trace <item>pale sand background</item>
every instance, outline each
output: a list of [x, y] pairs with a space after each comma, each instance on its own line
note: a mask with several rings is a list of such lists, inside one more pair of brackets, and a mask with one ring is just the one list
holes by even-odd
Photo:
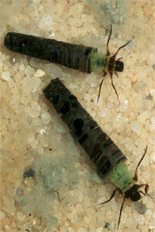
[[[46, 86], [52, 78], [59, 77], [65, 84], [78, 98], [80, 102], [121, 149], [128, 159], [127, 163], [130, 170], [134, 173], [135, 167], [142, 155], [147, 143], [148, 151], [139, 171], [139, 182], [150, 184], [150, 194], [154, 199], [143, 197], [141, 201], [136, 204], [130, 201], [126, 202], [119, 231], [155, 232], [155, 86], [155, 27], [155, 0], [145, 0], [80, 0], [64, 1], [42, 0], [1, 0], [0, 27], [1, 49], [0, 60], [1, 120], [1, 209], [0, 214], [1, 224], [0, 231], [11, 232], [46, 232], [98, 232], [115, 231], [118, 218], [118, 214], [123, 197], [119, 194], [109, 203], [100, 208], [97, 203], [108, 199], [114, 188], [107, 180], [102, 181], [97, 177], [94, 167], [89, 161], [86, 155], [75, 142], [70, 135], [69, 131], [52, 107], [48, 105], [42, 93], [42, 88]], [[129, 40], [133, 38], [132, 42], [120, 52], [125, 64], [124, 72], [119, 74], [119, 78], [114, 76], [114, 82], [120, 97], [121, 103], [120, 105], [111, 86], [109, 76], [104, 81], [99, 105], [96, 101], [101, 75], [93, 73], [89, 75], [57, 65], [13, 53], [3, 47], [3, 38], [8, 31], [14, 31], [41, 36], [49, 38], [96, 47], [105, 55], [105, 47], [111, 23], [113, 27], [113, 33], [110, 47], [112, 52]], [[35, 172], [35, 178], [23, 178], [23, 174], [30, 166]], [[59, 193], [60, 199], [57, 194], [54, 190]]]

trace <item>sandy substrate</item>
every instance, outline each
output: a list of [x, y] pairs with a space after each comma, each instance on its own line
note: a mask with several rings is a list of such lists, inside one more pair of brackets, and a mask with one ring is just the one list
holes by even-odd
[[[155, 1], [137, 0], [80, 0], [65, 1], [49, 0], [16, 1], [1, 0], [0, 4], [0, 32], [1, 44], [0, 59], [1, 131], [1, 179], [0, 196], [1, 200], [0, 217], [1, 222], [0, 231], [5, 232], [86, 232], [100, 232], [116, 231], [118, 216], [122, 199], [122, 195], [118, 193], [112, 201], [101, 207], [99, 203], [108, 199], [114, 188], [108, 181], [99, 179], [93, 166], [85, 153], [72, 138], [67, 127], [47, 101], [43, 95], [42, 90], [51, 80], [57, 77], [61, 79], [66, 86], [78, 99], [83, 106], [118, 146], [128, 159], [127, 164], [133, 174], [136, 166], [144, 152], [144, 148], [148, 145], [147, 155], [139, 169], [139, 183], [148, 183], [150, 187], [149, 191], [151, 198], [143, 196], [140, 202], [134, 203], [129, 200], [126, 201], [119, 230], [121, 232], [155, 232], [155, 226], [155, 96], [155, 27]], [[100, 100], [97, 105], [97, 97], [99, 85], [103, 75], [94, 73], [88, 74], [11, 52], [4, 47], [3, 42], [5, 34], [9, 31], [13, 31], [45, 37], [88, 46], [97, 47], [101, 53], [105, 54], [105, 48], [111, 23], [113, 27], [113, 32], [110, 47], [112, 54], [120, 46], [132, 39], [131, 43], [119, 53], [125, 65], [124, 71], [118, 77], [114, 76], [114, 82], [120, 98], [119, 102], [111, 85], [109, 75], [104, 79]]]

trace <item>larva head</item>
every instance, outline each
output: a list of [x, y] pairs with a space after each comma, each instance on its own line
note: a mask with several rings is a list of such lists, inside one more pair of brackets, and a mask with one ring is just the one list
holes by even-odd
[[125, 192], [125, 197], [128, 198], [129, 198], [133, 201], [137, 201], [141, 199], [141, 197], [140, 193], [138, 189], [139, 189], [139, 185], [135, 185], [137, 184], [133, 185], [130, 189]]
[[[126, 46], [126, 45], [130, 43], [130, 41], [127, 42], [127, 43], [117, 49], [117, 50], [114, 54], [114, 55], [109, 58], [109, 60], [108, 71], [111, 72], [115, 71], [116, 72], [122, 72], [124, 69], [124, 63], [121, 61], [119, 60], [122, 58], [120, 58], [116, 60], [116, 56], [117, 56], [120, 50], [121, 49]], [[107, 56], [110, 56], [109, 48], [108, 47], [108, 42], [107, 44]], [[109, 39], [110, 39], [109, 37], [108, 41], [109, 43]]]
[[115, 74], [117, 72], [122, 72], [124, 69], [124, 63], [118, 59], [119, 60], [115, 60], [115, 56], [111, 56], [109, 59], [108, 65], [108, 69], [109, 73], [113, 73], [115, 70]]
[[124, 69], [124, 63], [122, 61], [118, 60], [116, 60], [115, 63], [114, 70], [117, 72], [122, 72]]

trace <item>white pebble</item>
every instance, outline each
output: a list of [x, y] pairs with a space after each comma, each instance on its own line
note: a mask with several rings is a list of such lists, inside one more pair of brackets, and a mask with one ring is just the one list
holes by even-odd
[[6, 81], [9, 81], [10, 79], [10, 73], [8, 71], [4, 71], [3, 73], [2, 71], [1, 78], [2, 79]]
[[22, 73], [25, 69], [25, 65], [24, 64], [20, 64], [19, 67], [19, 69]]
[[69, 83], [68, 86], [70, 89], [76, 89], [77, 88], [77, 84], [73, 83]]
[[25, 70], [26, 77], [27, 76], [33, 77], [32, 76], [34, 73], [34, 69], [29, 66], [27, 66]]
[[102, 232], [104, 230], [102, 229], [104, 228], [100, 227], [96, 229], [96, 232]]
[[37, 147], [37, 151], [39, 154], [43, 154], [43, 149], [41, 145], [38, 145]]
[[102, 182], [101, 178], [99, 176], [96, 172], [93, 172], [92, 175], [92, 181], [94, 181], [96, 183], [101, 184]]
[[138, 117], [137, 116], [138, 121], [142, 123], [143, 124], [147, 119], [148, 118], [149, 118], [150, 113], [147, 111], [142, 112]]
[[69, 227], [68, 230], [68, 232], [75, 232], [75, 230], [73, 228]]
[[152, 158], [151, 163], [154, 163], [155, 165], [155, 151], [152, 155]]
[[127, 150], [131, 152], [133, 149], [134, 145], [133, 141], [129, 138], [125, 138], [125, 146]]
[[78, 31], [76, 27], [75, 29], [74, 25], [72, 28], [71, 26], [71, 33], [73, 37], [77, 37], [78, 35]]
[[38, 145], [38, 141], [36, 140], [35, 140], [31, 143], [31, 147], [34, 149], [36, 149]]
[[125, 111], [128, 107], [128, 100], [123, 100], [121, 103], [120, 107], [120, 111]]
[[17, 212], [17, 217], [20, 221], [24, 221], [24, 220], [26, 216], [21, 212]]
[[49, 123], [51, 119], [51, 115], [47, 112], [44, 112], [43, 114], [42, 112], [41, 119], [43, 123], [44, 125], [45, 123], [45, 125]]
[[29, 107], [25, 107], [24, 111], [30, 116], [34, 118], [37, 118], [39, 115], [39, 113], [41, 109], [40, 105], [34, 102], [31, 107], [27, 106]]
[[150, 121], [153, 126], [155, 127], [155, 117], [151, 117]]
[[42, 77], [45, 73], [43, 70], [39, 69], [34, 73], [34, 77], [39, 78], [37, 77]]
[[53, 21], [51, 16], [49, 15], [44, 15], [40, 20], [38, 24], [38, 27], [45, 30], [49, 30], [53, 28]]
[[31, 76], [32, 77], [27, 77], [23, 79], [22, 84], [23, 89], [24, 89], [28, 90], [26, 91], [29, 92], [27, 91], [34, 92], [37, 90], [41, 83], [41, 80], [39, 78]]
[[77, 232], [86, 232], [85, 228], [83, 227], [82, 227], [78, 229]]
[[139, 122], [137, 121], [132, 121], [130, 124], [131, 130], [132, 130], [139, 135], [141, 132], [141, 126]]
[[35, 140], [35, 138], [34, 134], [29, 134], [27, 141], [29, 145], [30, 144]]
[[151, 89], [150, 92], [151, 95], [154, 96], [155, 96], [155, 89]]
[[0, 220], [1, 220], [5, 217], [5, 213], [1, 211], [0, 212]]
[[74, 15], [73, 14], [74, 18], [78, 19], [80, 17], [84, 6], [80, 3], [76, 4], [75, 4], [72, 9], [73, 9]]
[[57, 75], [58, 75], [58, 76], [62, 74], [62, 69], [56, 65], [51, 63], [52, 64], [45, 64], [44, 66], [44, 70], [46, 74], [50, 76]]
[[46, 130], [42, 128], [40, 131], [40, 133], [41, 135], [45, 133], [46, 131]]
[[3, 60], [0, 59], [0, 69], [3, 65]]
[[5, 211], [8, 213], [13, 215], [14, 214], [16, 210], [15, 201], [12, 197], [8, 196], [4, 196], [3, 199], [3, 200], [5, 207]]
[[55, 12], [58, 18], [59, 17], [62, 15], [64, 7], [62, 3], [63, 1], [59, 3], [57, 0], [57, 3], [54, 8]]
[[16, 62], [16, 58], [14, 56], [12, 59], [12, 63], [15, 63]]
[[155, 126], [154, 122], [151, 121], [149, 129], [150, 132], [151, 130], [151, 132], [155, 130]]

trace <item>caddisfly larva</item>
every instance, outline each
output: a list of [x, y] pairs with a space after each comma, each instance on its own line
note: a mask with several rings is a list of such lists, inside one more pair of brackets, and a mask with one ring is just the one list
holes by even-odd
[[[105, 203], [111, 200], [114, 196], [117, 190], [120, 190], [124, 196], [119, 215], [118, 225], [119, 227], [123, 207], [125, 199], [129, 198], [133, 201], [138, 201], [141, 197], [141, 193], [147, 196], [148, 188], [148, 184], [136, 184], [137, 180], [137, 172], [138, 168], [142, 161], [147, 151], [147, 146], [143, 156], [137, 165], [134, 177], [131, 175], [125, 162], [126, 158], [119, 148], [117, 146], [102, 130], [99, 126], [80, 104], [77, 99], [63, 84], [58, 78], [56, 78], [50, 82], [48, 86], [43, 90], [45, 96], [51, 103], [57, 112], [66, 124], [67, 124], [74, 139], [79, 142], [79, 143], [89, 156], [92, 161], [96, 167], [98, 173], [101, 178], [107, 176], [108, 178], [116, 187], [111, 197]], [[144, 193], [139, 189], [144, 187]]]
[[[113, 83], [113, 74], [114, 72], [117, 76], [117, 72], [122, 72], [124, 68], [124, 63], [120, 59], [116, 59], [117, 53], [118, 55], [119, 50], [126, 46], [130, 41], [118, 48], [116, 52], [112, 55], [110, 54], [109, 47], [109, 42], [111, 37], [112, 31], [112, 27], [111, 27], [109, 36], [107, 41], [106, 50], [107, 50], [105, 55], [98, 53], [98, 48], [88, 47], [83, 45], [73, 44], [52, 39], [48, 39], [35, 36], [31, 35], [21, 34], [23, 33], [9, 32], [7, 33], [4, 39], [4, 45], [10, 50], [16, 52], [33, 57], [46, 60], [58, 64], [63, 65], [69, 68], [76, 69], [86, 73], [97, 72], [101, 72], [102, 70], [104, 76], [109, 73], [111, 81], [112, 86], [118, 98], [117, 91]], [[98, 100], [99, 100], [101, 89], [103, 82], [103, 78], [99, 87]]]

